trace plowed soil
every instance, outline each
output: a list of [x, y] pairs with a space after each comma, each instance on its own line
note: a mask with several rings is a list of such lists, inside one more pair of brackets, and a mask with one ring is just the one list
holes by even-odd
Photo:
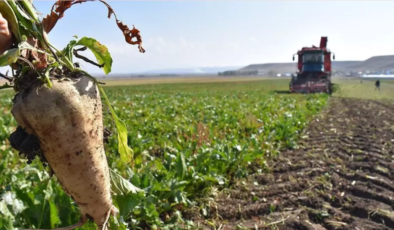
[[301, 139], [299, 149], [282, 152], [278, 158], [267, 162], [271, 171], [251, 176], [248, 180], [219, 195], [211, 205], [211, 210], [204, 220], [198, 221], [209, 229], [273, 229], [330, 230], [339, 229], [372, 230], [394, 229], [394, 147], [394, 103], [386, 102], [353, 99], [331, 98], [329, 106], [311, 123]]

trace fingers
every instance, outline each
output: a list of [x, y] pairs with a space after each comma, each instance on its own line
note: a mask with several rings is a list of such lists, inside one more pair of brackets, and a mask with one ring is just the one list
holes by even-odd
[[8, 23], [6, 19], [0, 14], [0, 55], [1, 55], [12, 46], [12, 34], [8, 26]]
[[0, 14], [0, 23], [4, 23], [8, 25], [7, 20], [3, 17], [1, 13]]
[[10, 32], [8, 27], [8, 23], [6, 19], [1, 15], [1, 12], [0, 15], [0, 33], [1, 35], [9, 37], [10, 36]]

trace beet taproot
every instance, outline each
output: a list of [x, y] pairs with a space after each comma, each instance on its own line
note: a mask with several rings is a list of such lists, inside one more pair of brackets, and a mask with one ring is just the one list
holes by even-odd
[[66, 81], [52, 80], [52, 88], [38, 84], [19, 92], [14, 99], [12, 113], [20, 127], [28, 134], [38, 138], [41, 150], [59, 182], [68, 195], [77, 203], [81, 212], [81, 223], [85, 223], [90, 217], [101, 229], [105, 229], [110, 214], [116, 215], [118, 209], [112, 204], [110, 174], [104, 147], [103, 134], [104, 136], [102, 108], [100, 93], [97, 86], [93, 80], [86, 76], [81, 76], [80, 78]]

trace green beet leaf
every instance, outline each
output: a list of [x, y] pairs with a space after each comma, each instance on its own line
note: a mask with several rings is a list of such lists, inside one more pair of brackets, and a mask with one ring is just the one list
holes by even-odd
[[106, 46], [103, 45], [93, 38], [83, 37], [74, 45], [80, 45], [85, 46], [91, 50], [95, 56], [97, 61], [99, 65], [104, 64], [103, 71], [104, 69], [105, 74], [107, 74], [111, 72], [112, 63], [113, 61], [111, 56]]
[[0, 67], [7, 66], [11, 65], [11, 64], [15, 63], [20, 55], [20, 49], [18, 48], [12, 48], [14, 49], [10, 49], [3, 53], [4, 54], [0, 56]]
[[132, 183], [125, 179], [120, 175], [111, 169], [110, 168], [111, 184], [111, 191], [117, 194], [117, 195], [121, 195], [124, 196], [130, 194], [128, 193], [135, 194], [143, 192], [145, 191], [143, 190], [142, 190], [132, 184]]

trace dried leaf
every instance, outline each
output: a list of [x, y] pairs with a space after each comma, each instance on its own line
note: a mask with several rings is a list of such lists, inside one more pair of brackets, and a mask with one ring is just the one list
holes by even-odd
[[[94, 0], [58, 0], [52, 7], [51, 14], [47, 15], [43, 20], [43, 24], [45, 32], [48, 33], [53, 29], [59, 19], [63, 17], [65, 11], [75, 4], [80, 4], [89, 1], [96, 1]], [[125, 37], [126, 42], [133, 45], [138, 45], [140, 53], [144, 53], [145, 51], [142, 46], [142, 39], [140, 33], [140, 31], [133, 26], [132, 30], [129, 29], [127, 25], [123, 24], [123, 22], [119, 21], [114, 11], [110, 5], [102, 0], [98, 0], [107, 6], [108, 10], [108, 18], [111, 18], [111, 15], [114, 14], [117, 24], [120, 29]], [[135, 38], [138, 40], [134, 41], [131, 39]]]
[[[129, 30], [128, 26], [117, 20], [118, 27], [121, 29], [124, 34], [126, 42], [133, 45], [138, 44], [139, 49], [141, 53], [144, 53], [145, 51], [142, 46], [142, 39], [140, 33], [140, 31], [134, 27], [134, 24], [132, 30]], [[137, 41], [132, 41], [133, 38], [137, 38]]]
[[51, 14], [49, 14], [44, 18], [42, 22], [44, 29], [45, 32], [48, 33], [52, 30], [59, 18], [59, 17], [55, 12], [51, 12]]
[[64, 16], [64, 12], [69, 8], [72, 6], [73, 2], [74, 1], [66, 1], [68, 0], [64, 1], [59, 0], [53, 5], [52, 10], [53, 12], [55, 9], [55, 12], [59, 13], [59, 18], [62, 18]]
[[47, 67], [48, 65], [47, 59], [45, 54], [40, 54], [42, 53], [38, 54], [39, 57], [36, 63], [35, 64], [36, 68], [39, 69], [43, 69]]
[[40, 53], [35, 49], [40, 49], [39, 43], [37, 39], [32, 37], [28, 37], [27, 42], [27, 43], [31, 45], [33, 49], [22, 49], [21, 52], [21, 56], [27, 59], [32, 62], [35, 61], [36, 65], [35, 63], [36, 68], [46, 68], [47, 66], [47, 58], [45, 54], [44, 53]]

